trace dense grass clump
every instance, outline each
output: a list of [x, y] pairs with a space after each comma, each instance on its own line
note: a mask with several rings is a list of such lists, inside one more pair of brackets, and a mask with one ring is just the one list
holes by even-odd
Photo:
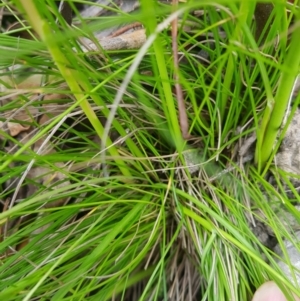
[[[1, 98], [0, 126], [1, 234], [0, 300], [250, 300], [256, 288], [268, 279], [272, 279], [296, 294], [296, 289], [281, 272], [271, 246], [261, 240], [254, 229], [260, 224], [265, 228], [271, 228], [272, 241], [284, 249], [283, 238], [288, 238], [296, 245], [293, 229], [280, 218], [275, 203], [298, 219], [299, 213], [292, 205], [300, 200], [297, 192], [287, 195], [285, 191], [291, 175], [274, 168], [273, 159], [284, 136], [281, 127], [299, 67], [299, 12], [296, 6], [282, 1], [258, 4], [254, 1], [179, 1], [178, 5], [156, 1], [141, 0], [139, 8], [132, 13], [126, 13], [112, 1], [104, 6], [106, 13], [99, 17], [87, 17], [80, 13], [85, 6], [94, 4], [89, 1], [67, 1], [73, 12], [72, 26], [55, 1], [14, 0], [0, 4], [3, 19], [0, 36]], [[135, 29], [146, 40], [136, 49], [106, 49], [103, 45], [114, 35], [97, 40], [98, 32], [139, 22]], [[298, 103], [297, 97], [292, 104], [292, 112], [285, 126], [286, 130]], [[86, 47], [92, 41], [94, 49]], [[271, 176], [278, 181], [268, 181]], [[10, 26], [15, 20], [18, 26]]]

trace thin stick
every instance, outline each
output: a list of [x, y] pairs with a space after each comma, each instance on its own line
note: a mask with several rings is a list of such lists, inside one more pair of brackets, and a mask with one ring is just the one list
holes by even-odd
[[123, 27], [117, 30], [107, 37], [109, 38], [113, 38], [121, 35], [132, 29], [136, 30], [137, 29], [141, 29], [143, 27], [141, 23], [140, 22], [137, 22], [130, 24]]
[[[183, 94], [181, 86], [179, 82], [179, 71], [178, 48], [177, 40], [178, 22], [178, 17], [177, 17], [172, 20], [172, 27], [171, 32], [172, 30], [172, 48], [173, 52], [174, 70], [175, 90], [178, 104], [179, 116], [179, 121], [183, 139], [188, 139], [191, 137], [189, 133], [189, 125], [185, 105]], [[175, 12], [178, 6], [178, 0], [173, 0], [173, 5]]]

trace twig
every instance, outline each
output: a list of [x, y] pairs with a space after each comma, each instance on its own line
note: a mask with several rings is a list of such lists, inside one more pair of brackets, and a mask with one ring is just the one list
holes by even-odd
[[[178, 52], [177, 36], [178, 26], [178, 17], [172, 20], [172, 46], [173, 53], [174, 69], [174, 73], [175, 87], [179, 113], [179, 121], [182, 134], [183, 138], [186, 139], [190, 138], [189, 129], [189, 124], [184, 101], [183, 94], [181, 86], [179, 82], [179, 73]], [[178, 0], [173, 0], [173, 6], [175, 10], [175, 12], [178, 6]]]
[[132, 29], [136, 30], [137, 29], [141, 29], [143, 27], [141, 23], [140, 22], [137, 22], [130, 24], [123, 27], [117, 30], [107, 37], [109, 38], [113, 38], [121, 35]]

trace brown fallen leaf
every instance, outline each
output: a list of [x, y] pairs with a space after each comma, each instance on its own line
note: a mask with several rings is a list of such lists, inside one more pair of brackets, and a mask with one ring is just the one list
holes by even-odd
[[11, 136], [14, 137], [18, 135], [20, 133], [24, 131], [26, 131], [31, 127], [29, 126], [24, 126], [18, 123], [8, 122], [8, 129]]

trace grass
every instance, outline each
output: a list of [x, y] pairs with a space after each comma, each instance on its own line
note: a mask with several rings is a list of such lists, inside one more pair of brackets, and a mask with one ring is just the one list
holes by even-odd
[[[272, 251], [260, 242], [250, 226], [254, 219], [270, 226], [276, 239], [285, 250], [282, 239], [287, 238], [297, 245], [294, 231], [276, 215], [278, 203], [299, 218], [293, 204], [300, 200], [296, 190], [292, 198], [287, 196], [285, 184], [293, 189], [288, 173], [274, 168], [272, 160], [283, 137], [279, 128], [287, 107], [293, 84], [299, 68], [298, 41], [299, 29], [295, 29], [287, 41], [287, 32], [293, 21], [296, 25], [299, 17], [296, 8], [279, 0], [271, 16], [273, 24], [262, 33], [264, 40], [255, 40], [254, 1], [218, 1], [218, 6], [211, 5], [209, 1], [181, 1], [178, 37], [180, 69], [174, 68], [170, 28], [163, 25], [177, 17], [171, 6], [143, 0], [139, 11], [132, 15], [119, 12], [117, 17], [104, 17], [88, 20], [81, 17], [75, 5], [90, 1], [69, 1], [75, 12], [74, 26], [70, 28], [61, 17], [53, 0], [41, 2], [15, 0], [0, 6], [9, 8], [22, 27], [1, 32], [0, 63], [2, 142], [0, 162], [2, 211], [0, 215], [1, 229], [1, 267], [0, 298], [7, 300], [250, 300], [256, 288], [266, 280], [273, 279], [282, 287], [296, 293], [298, 289], [281, 271]], [[118, 24], [130, 23], [139, 20], [145, 26], [148, 38], [146, 45], [137, 50], [82, 52], [78, 38], [84, 35], [94, 40], [93, 33]], [[177, 98], [174, 91], [176, 73], [183, 91], [190, 128], [191, 139], [187, 141], [182, 138], [178, 114]], [[237, 154], [243, 144], [254, 132], [259, 139], [248, 152], [254, 159], [242, 161]], [[13, 120], [24, 126], [17, 135], [11, 136]], [[273, 187], [265, 178], [272, 172], [279, 184]], [[13, 36], [20, 31], [29, 33], [30, 40]], [[201, 17], [193, 15], [191, 11], [206, 9]], [[199, 168], [193, 173], [187, 165], [196, 164]], [[292, 111], [297, 109], [298, 97], [294, 102]], [[183, 26], [192, 22], [193, 26], [188, 30]], [[23, 12], [28, 25], [17, 12]], [[7, 69], [20, 64], [22, 69]], [[205, 50], [206, 62], [200, 57]], [[292, 11], [286, 15], [285, 7]], [[278, 33], [280, 38], [275, 49]]]

